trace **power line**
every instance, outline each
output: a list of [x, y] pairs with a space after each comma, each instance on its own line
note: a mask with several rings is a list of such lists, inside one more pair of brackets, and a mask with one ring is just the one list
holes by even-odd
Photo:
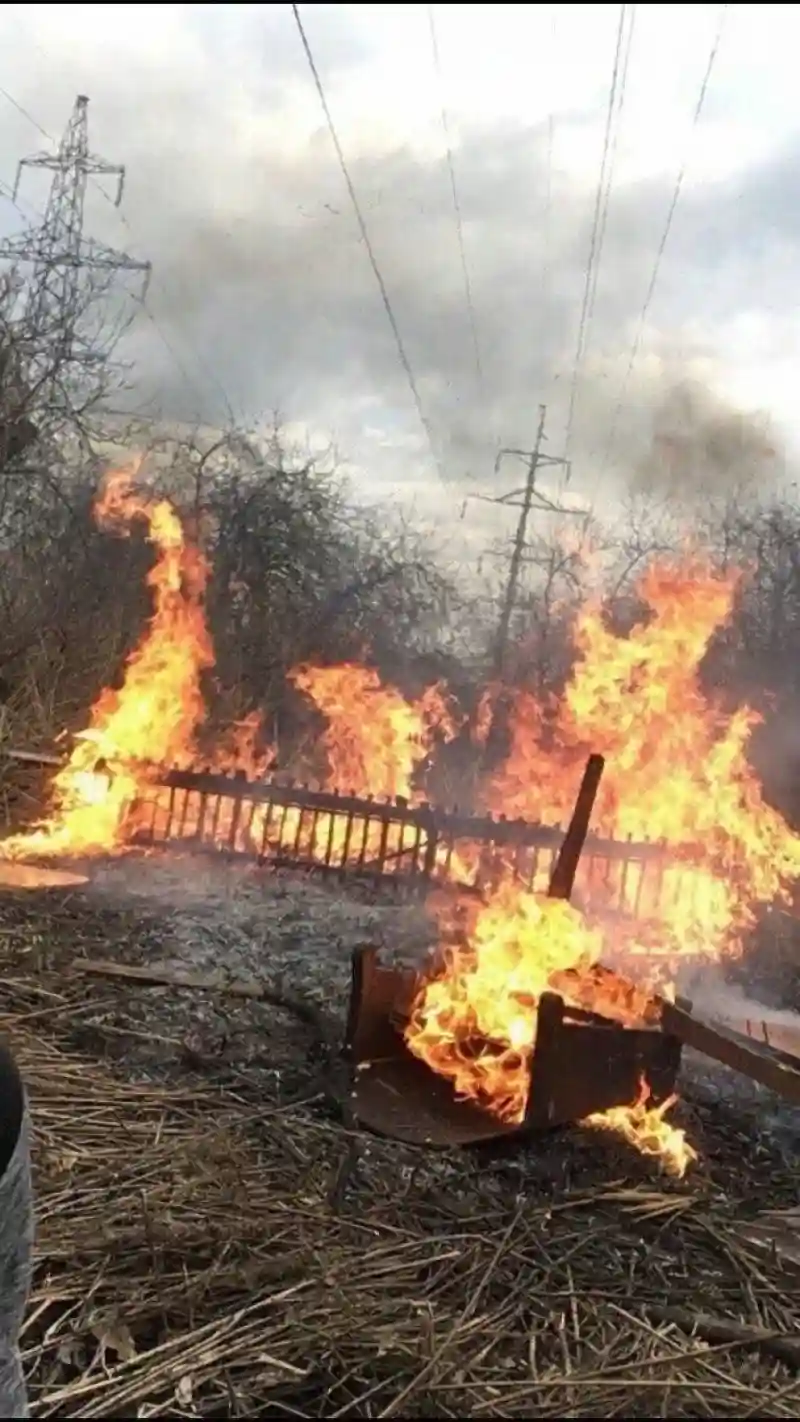
[[[197, 383], [190, 375], [183, 360], [156, 317], [145, 296], [140, 303], [142, 310], [188, 387], [193, 389], [202, 401], [202, 392]], [[205, 373], [220, 395], [228, 418], [232, 427], [236, 424], [232, 404], [228, 392], [215, 368], [203, 358], [195, 343], [190, 339], [189, 343], [200, 373]], [[118, 215], [123, 225], [130, 234], [136, 240], [128, 218], [122, 210], [118, 210]], [[156, 272], [150, 285], [165, 287]], [[108, 200], [108, 195], [101, 189], [104, 197]]]
[[620, 129], [620, 122], [624, 106], [636, 18], [637, 5], [632, 4], [627, 7], [629, 18], [616, 105], [606, 183], [603, 198], [598, 245], [598, 256], [595, 262], [589, 312], [589, 321], [591, 322], [595, 306], [602, 250], [604, 246]]
[[418, 417], [429, 444], [432, 457], [439, 469], [440, 462], [436, 453], [432, 430], [423, 408], [416, 380], [399, 329], [384, 279], [382, 275], [329, 106], [321, 79], [299, 11], [299, 5], [292, 3], [292, 10], [302, 44], [324, 114], [361, 235], [379, 290], [381, 298], [394, 338], [398, 355], [410, 389]]
[[[477, 383], [480, 388], [483, 384], [483, 369], [472, 292], [471, 282], [465, 247], [462, 215], [454, 162], [447, 109], [442, 97], [441, 108], [441, 122], [445, 141], [446, 153], [455, 217], [457, 236], [467, 310], [474, 355]], [[430, 35], [434, 69], [442, 96], [444, 92], [434, 5], [426, 5]]]
[[[542, 253], [539, 284], [539, 297], [543, 322], [545, 318], [545, 310], [552, 294], [553, 190], [555, 143], [555, 114], [551, 110], [546, 119], [544, 205], [541, 221]], [[558, 67], [558, 11], [554, 10], [553, 14], [549, 61], [554, 69]], [[549, 389], [558, 377], [557, 372], [551, 368], [549, 383]]]
[[572, 438], [577, 391], [586, 349], [586, 341], [592, 313], [593, 293], [596, 288], [595, 270], [599, 265], [604, 227], [603, 212], [608, 203], [607, 188], [610, 193], [611, 169], [610, 165], [612, 132], [617, 108], [617, 96], [621, 65], [625, 29], [629, 6], [620, 4], [619, 15], [607, 109], [603, 147], [595, 201], [589, 248], [585, 270], [583, 296], [570, 389], [565, 444], [565, 450], [568, 458]]
[[[543, 248], [540, 279], [541, 298], [543, 303], [550, 296], [552, 272], [552, 215], [555, 137], [555, 113], [551, 110], [546, 119], [545, 160], [544, 209], [541, 222], [543, 242]], [[549, 52], [544, 60], [556, 71], [559, 63], [559, 44], [560, 34], [559, 17], [560, 11], [554, 7], [549, 40]]]
[[602, 476], [610, 458], [615, 440], [619, 418], [631, 375], [640, 349], [648, 316], [655, 292], [663, 259], [688, 169], [692, 141], [702, 113], [711, 77], [716, 61], [727, 17], [728, 5], [723, 3], [720, 8], [720, 15], [693, 113], [686, 149], [676, 180], [662, 233], [620, 391], [615, 405], [608, 439], [598, 477]]
[[544, 248], [541, 278], [543, 295], [548, 296], [551, 279], [551, 262], [552, 258], [551, 245], [553, 166], [555, 135], [555, 114], [549, 113], [547, 121], [546, 160], [545, 202], [543, 219], [544, 237]]
[[4, 87], [0, 86], [0, 95], [24, 118], [44, 137], [50, 142], [55, 145], [56, 141], [26, 108], [17, 101]]
[[[541, 319], [544, 324], [546, 306], [551, 294], [552, 282], [552, 200], [555, 123], [554, 115], [551, 111], [547, 118], [546, 141], [545, 195], [542, 229], [543, 244], [539, 294], [542, 315]], [[563, 463], [559, 481], [562, 488], [569, 478], [569, 464]], [[557, 373], [551, 368], [550, 373], [549, 388], [557, 377]]]
[[[146, 292], [142, 297], [140, 304], [141, 308], [188, 387], [193, 388], [196, 394], [202, 398], [202, 392], [187, 371], [185, 363], [166, 334], [148, 303]], [[231, 399], [216, 370], [202, 356], [195, 343], [190, 341], [191, 346], [198, 368], [206, 374], [221, 396], [231, 426], [236, 424]], [[128, 217], [121, 207], [112, 203], [122, 224], [131, 236], [136, 239]], [[111, 199], [101, 185], [97, 184], [100, 195], [111, 204]], [[163, 286], [157, 273], [150, 284]]]

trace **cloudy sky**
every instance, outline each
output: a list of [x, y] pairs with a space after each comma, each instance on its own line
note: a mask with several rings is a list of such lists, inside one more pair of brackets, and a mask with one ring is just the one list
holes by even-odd
[[[394, 485], [421, 499], [439, 480], [369, 263], [289, 5], [5, 5], [0, 11], [0, 230], [9, 235], [45, 203], [41, 174], [23, 180], [21, 215], [4, 196], [19, 158], [49, 144], [35, 126], [59, 135], [78, 91], [90, 95], [91, 147], [128, 168], [121, 216], [93, 189], [87, 223], [93, 234], [154, 262], [150, 320], [142, 316], [132, 336], [140, 390], [174, 418], [256, 421], [274, 412], [334, 441], [376, 494]], [[548, 402], [548, 449], [563, 449], [620, 9], [617, 5], [446, 5], [433, 7], [440, 64], [434, 62], [429, 6], [407, 5], [303, 5], [300, 9], [416, 382], [437, 460], [447, 479], [490, 488], [497, 446], [531, 446], [540, 401]], [[800, 212], [800, 122], [797, 117], [796, 66], [800, 21], [795, 5], [628, 5], [635, 21], [615, 140], [608, 212], [572, 424], [573, 488], [601, 502], [606, 481], [639, 459], [654, 415], [675, 382], [690, 377], [710, 392], [697, 409], [721, 399], [766, 414], [776, 435], [796, 442]], [[479, 372], [466, 299], [442, 115], [447, 113], [480, 362]], [[685, 179], [646, 321], [641, 313], [680, 169]], [[723, 10], [724, 25], [701, 119], [691, 123]], [[639, 355], [624, 383], [636, 335]]]

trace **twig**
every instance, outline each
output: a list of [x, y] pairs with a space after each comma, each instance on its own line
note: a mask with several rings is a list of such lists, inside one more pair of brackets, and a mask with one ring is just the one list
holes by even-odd
[[722, 1320], [694, 1314], [679, 1308], [652, 1303], [647, 1306], [647, 1312], [658, 1322], [672, 1324], [687, 1334], [699, 1337], [704, 1341], [713, 1344], [731, 1343], [760, 1352], [781, 1362], [795, 1371], [800, 1371], [800, 1343], [776, 1332], [729, 1320]]

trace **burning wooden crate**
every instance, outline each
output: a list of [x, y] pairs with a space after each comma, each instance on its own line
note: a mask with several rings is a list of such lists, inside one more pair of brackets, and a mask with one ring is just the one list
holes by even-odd
[[[443, 1146], [471, 1144], [583, 1120], [640, 1101], [643, 1084], [653, 1106], [673, 1097], [685, 1044], [765, 1085], [796, 1105], [800, 1103], [800, 1059], [696, 1016], [685, 1000], [672, 1002], [645, 992], [596, 963], [569, 985], [571, 1001], [548, 989], [527, 1001], [530, 1040], [492, 1040], [467, 1018], [470, 1034], [456, 1042], [456, 1071], [420, 1048], [416, 1009], [429, 984], [453, 972], [447, 960], [434, 973], [381, 966], [373, 949], [355, 954], [346, 1048], [353, 1075], [352, 1105], [356, 1118], [374, 1130], [414, 1143]], [[571, 821], [552, 871], [548, 891], [549, 899], [570, 899], [603, 766], [601, 756], [589, 758]], [[576, 1004], [583, 987], [589, 1001], [602, 1002], [603, 982], [613, 980], [627, 1004], [627, 1023]], [[570, 971], [551, 976], [569, 982]], [[515, 1090], [505, 1093], [504, 1082], [511, 1080]], [[474, 1090], [483, 1081], [488, 1089]]]
[[[434, 1071], [415, 1046], [415, 1006], [426, 987], [426, 973], [383, 967], [372, 949], [362, 950], [355, 955], [346, 1048], [354, 1075], [353, 1104], [356, 1116], [370, 1127], [405, 1140], [439, 1146], [469, 1143], [563, 1124], [636, 1101], [644, 1080], [654, 1103], [673, 1094], [682, 1051], [679, 1040], [649, 1027], [632, 1028], [566, 1002], [558, 993], [546, 991], [526, 1004], [532, 1034], [529, 1042], [491, 1041], [476, 1031], [474, 1040], [460, 1041], [457, 1054], [473, 1055], [478, 1071], [474, 1076], [466, 1059], [464, 1077], [482, 1078], [501, 1091], [472, 1092], [472, 1099], [459, 1089], [459, 1071]], [[603, 767], [602, 757], [592, 756], [588, 761], [572, 817], [550, 876], [548, 898], [570, 899]], [[513, 1081], [514, 1091], [503, 1099], [504, 1081]], [[445, 978], [449, 969], [446, 960], [439, 971]]]
[[[522, 1120], [507, 1122], [475, 1102], [459, 1097], [451, 1082], [413, 1054], [405, 1039], [410, 1007], [422, 983], [418, 973], [381, 966], [373, 949], [364, 949], [354, 956], [352, 994], [345, 1048], [353, 1070], [353, 1106], [356, 1118], [375, 1131], [417, 1144], [439, 1146], [462, 1145], [570, 1123], [636, 1100], [643, 1079], [655, 1104], [674, 1094], [682, 1047], [677, 1039], [653, 1028], [628, 1029], [598, 1014], [568, 1006], [557, 993], [545, 993], [538, 1002], [535, 1032], [530, 1048], [528, 1093]], [[475, 1049], [490, 1052], [493, 1044], [482, 1042]]]

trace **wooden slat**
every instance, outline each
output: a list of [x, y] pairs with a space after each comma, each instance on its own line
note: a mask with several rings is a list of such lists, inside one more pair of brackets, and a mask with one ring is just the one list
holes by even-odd
[[64, 758], [51, 753], [43, 752], [31, 752], [15, 749], [7, 749], [2, 752], [6, 758], [24, 763], [36, 764], [61, 768], [64, 764]]
[[718, 1020], [727, 1028], [751, 1039], [787, 1056], [797, 1059], [800, 1066], [800, 1016], [795, 1024], [752, 1018], [740, 1018], [726, 1015]]
[[721, 1024], [706, 1021], [680, 1005], [664, 1002], [661, 1005], [661, 1025], [663, 1031], [678, 1038], [682, 1043], [764, 1085], [794, 1105], [800, 1105], [800, 1060], [776, 1054], [770, 1047], [740, 1034]]

